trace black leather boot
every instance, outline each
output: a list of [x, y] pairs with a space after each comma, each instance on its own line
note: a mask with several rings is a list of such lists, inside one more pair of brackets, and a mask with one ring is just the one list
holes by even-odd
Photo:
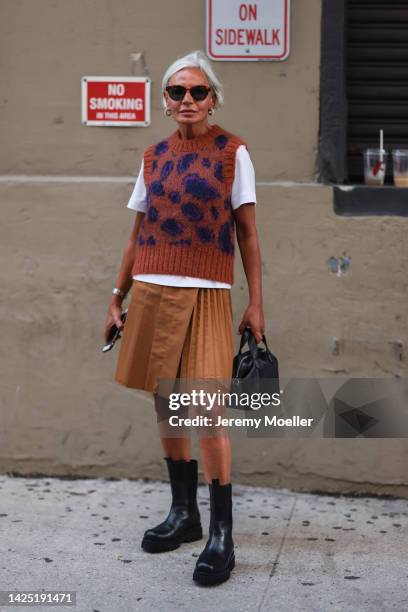
[[211, 513], [209, 531], [209, 538], [204, 549], [200, 555], [197, 561], [193, 576], [194, 580], [203, 585], [216, 585], [229, 579], [231, 571], [235, 565], [234, 545], [232, 537], [232, 490], [231, 483], [223, 485], [219, 485], [219, 479], [213, 479], [209, 486], [210, 496], [210, 505]]
[[169, 551], [178, 548], [181, 543], [195, 541], [202, 538], [202, 529], [197, 501], [197, 484], [198, 476], [196, 460], [182, 460], [174, 461], [166, 456], [172, 495], [172, 503], [167, 518], [161, 523], [145, 532], [141, 546], [147, 552], [153, 553]]

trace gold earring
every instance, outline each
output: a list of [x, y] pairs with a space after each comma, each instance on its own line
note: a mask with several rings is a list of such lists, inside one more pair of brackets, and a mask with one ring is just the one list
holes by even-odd
[[208, 111], [208, 112], [209, 115], [213, 115], [214, 113], [214, 111], [211, 107]]
[[168, 108], [166, 108], [165, 111], [165, 115], [169, 117], [170, 115], [171, 117], [171, 110]]

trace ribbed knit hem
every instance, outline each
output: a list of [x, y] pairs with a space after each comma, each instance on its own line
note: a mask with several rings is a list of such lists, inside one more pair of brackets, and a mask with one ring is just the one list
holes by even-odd
[[146, 245], [138, 245], [134, 263], [131, 273], [133, 275], [144, 273], [170, 274], [203, 278], [233, 284], [234, 278], [234, 257], [211, 247], [198, 247], [164, 244], [156, 246]]

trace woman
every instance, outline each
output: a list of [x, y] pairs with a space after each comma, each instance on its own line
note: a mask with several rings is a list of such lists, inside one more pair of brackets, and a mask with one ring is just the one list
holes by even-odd
[[[115, 380], [124, 386], [152, 392], [159, 425], [159, 433], [171, 484], [172, 502], [167, 518], [161, 523], [145, 532], [141, 547], [148, 552], [162, 552], [175, 549], [182, 543], [202, 539], [202, 531], [197, 501], [197, 461], [191, 458], [190, 433], [170, 434], [163, 424], [169, 409], [169, 397], [159, 394], [159, 379], [231, 379], [234, 348], [231, 297], [234, 257], [234, 226], [248, 283], [249, 301], [237, 331], [242, 334], [246, 326], [250, 327], [258, 343], [264, 332], [261, 279], [261, 263], [255, 219], [255, 180], [253, 167], [244, 141], [216, 124], [209, 125], [208, 119], [223, 102], [222, 87], [203, 52], [196, 51], [174, 62], [163, 76], [162, 91], [165, 114], [175, 120], [178, 128], [169, 137], [145, 149], [138, 179], [127, 207], [137, 211], [133, 230], [124, 251], [105, 327], [105, 337], [113, 322], [122, 330], [121, 303], [132, 286], [132, 295], [119, 352]], [[208, 541], [197, 561], [193, 577], [199, 584], [217, 584], [228, 579], [235, 563], [232, 533], [231, 468], [231, 445], [227, 434], [217, 435], [199, 435], [200, 451], [205, 479], [209, 486], [211, 515]]]

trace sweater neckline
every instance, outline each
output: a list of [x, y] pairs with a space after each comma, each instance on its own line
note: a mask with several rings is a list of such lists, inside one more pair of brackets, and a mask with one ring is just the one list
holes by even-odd
[[183, 151], [195, 151], [196, 149], [200, 149], [211, 143], [215, 137], [223, 131], [221, 127], [216, 124], [212, 124], [206, 133], [190, 139], [184, 139], [182, 138], [178, 129], [172, 133], [168, 140], [170, 148], [174, 151], [182, 152]]

